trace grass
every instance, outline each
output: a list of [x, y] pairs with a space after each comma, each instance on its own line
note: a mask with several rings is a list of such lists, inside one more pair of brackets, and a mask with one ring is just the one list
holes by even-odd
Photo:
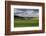
[[38, 26], [39, 25], [39, 21], [38, 18], [33, 18], [29, 20], [19, 20], [21, 19], [18, 20], [17, 21], [15, 17], [14, 19], [14, 27], [27, 27]]

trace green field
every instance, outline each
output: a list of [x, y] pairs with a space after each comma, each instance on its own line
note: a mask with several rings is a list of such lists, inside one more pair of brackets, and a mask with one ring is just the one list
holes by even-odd
[[19, 19], [16, 20], [16, 18], [14, 18], [14, 27], [30, 27], [35, 26], [39, 26], [39, 19], [37, 18], [33, 18], [29, 20], [25, 20]]

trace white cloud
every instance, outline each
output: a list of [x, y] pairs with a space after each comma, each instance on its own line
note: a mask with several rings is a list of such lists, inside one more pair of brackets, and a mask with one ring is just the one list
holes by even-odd
[[38, 11], [31, 10], [27, 10], [21, 11], [23, 10], [17, 10], [19, 11], [16, 10], [14, 14], [18, 16], [25, 17], [38, 17], [39, 13]]

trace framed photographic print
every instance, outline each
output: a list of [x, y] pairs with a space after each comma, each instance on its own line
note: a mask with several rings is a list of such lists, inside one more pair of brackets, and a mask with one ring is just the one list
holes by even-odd
[[40, 33], [44, 33], [45, 31], [45, 10], [44, 3], [40, 3], [30, 2], [26, 2], [14, 1], [5, 1], [5, 34], [8, 35], [12, 35], [25, 34], [29, 34]]

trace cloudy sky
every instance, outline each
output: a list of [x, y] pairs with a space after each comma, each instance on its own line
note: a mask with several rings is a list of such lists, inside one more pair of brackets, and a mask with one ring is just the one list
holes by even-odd
[[39, 10], [37, 9], [23, 9], [15, 8], [14, 11], [14, 17], [16, 15], [22, 17], [39, 17]]

